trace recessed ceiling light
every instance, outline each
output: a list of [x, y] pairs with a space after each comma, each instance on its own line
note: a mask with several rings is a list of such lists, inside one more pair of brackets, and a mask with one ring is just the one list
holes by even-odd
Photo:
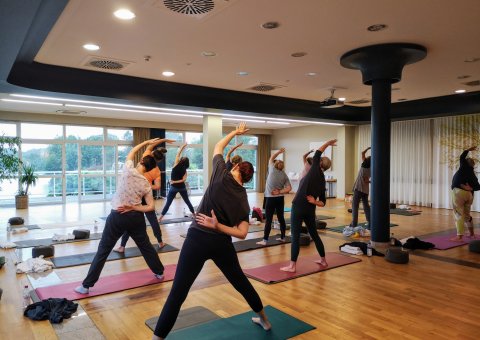
[[375, 32], [383, 30], [385, 30], [388, 26], [384, 24], [377, 24], [366, 27], [368, 28], [366, 29], [371, 32]]
[[454, 91], [456, 92], [454, 93], [461, 94], [459, 93], [464, 93], [467, 91], [464, 89], [459, 89]]
[[473, 58], [468, 58], [463, 61], [468, 63], [480, 61], [480, 58], [478, 57], [471, 57]]
[[408, 99], [406, 98], [402, 98], [398, 99], [398, 101], [405, 101]]
[[296, 53], [292, 53], [291, 56], [294, 57], [302, 57], [307, 55], [307, 53], [305, 52], [294, 52]]
[[390, 90], [395, 91], [397, 91], [401, 89], [397, 87], [396, 87], [395, 87]]
[[100, 46], [99, 46], [95, 44], [91, 44], [89, 43], [90, 44], [85, 44], [84, 43], [83, 48], [90, 51], [96, 51], [100, 49]]
[[175, 73], [171, 71], [166, 71], [162, 72], [162, 75], [166, 77], [171, 77], [175, 75]]
[[462, 76], [457, 76], [457, 79], [466, 79], [472, 77], [469, 75], [460, 75]]
[[279, 27], [279, 23], [278, 22], [270, 21], [272, 22], [267, 22], [263, 24], [262, 23], [262, 28], [267, 29], [274, 29]]
[[202, 56], [207, 57], [212, 57], [216, 56], [216, 53], [212, 51], [204, 51], [200, 54], [202, 54]]
[[313, 72], [309, 72], [305, 74], [308, 76], [312, 76], [312, 77], [317, 75], [317, 73]]
[[347, 99], [345, 97], [342, 97], [338, 98], [338, 100], [343, 102]]
[[123, 20], [130, 20], [136, 17], [136, 15], [131, 11], [127, 9], [120, 9], [114, 12], [115, 17], [116, 17]]
[[245, 71], [241, 71], [236, 73], [238, 74], [236, 75], [243, 76], [247, 76], [249, 73]]

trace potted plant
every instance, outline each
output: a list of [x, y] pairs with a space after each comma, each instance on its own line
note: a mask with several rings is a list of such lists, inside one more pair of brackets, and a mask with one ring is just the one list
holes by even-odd
[[22, 163], [21, 170], [19, 181], [21, 188], [18, 193], [15, 197], [16, 207], [18, 209], [24, 209], [28, 208], [28, 191], [30, 187], [35, 185], [38, 177], [35, 173], [35, 168], [31, 165]]
[[18, 148], [21, 142], [20, 137], [9, 137], [2, 135], [0, 137], [0, 184], [5, 180], [11, 180], [17, 177], [19, 168], [21, 162], [18, 156]]

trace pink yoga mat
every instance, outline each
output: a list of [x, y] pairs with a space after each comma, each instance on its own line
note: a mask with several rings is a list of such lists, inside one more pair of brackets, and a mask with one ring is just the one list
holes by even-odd
[[269, 265], [253, 268], [243, 270], [246, 275], [251, 278], [268, 284], [284, 281], [330, 269], [358, 262], [362, 260], [337, 253], [326, 253], [326, 258], [328, 265], [326, 268], [314, 262], [321, 259], [318, 255], [312, 256], [298, 257], [297, 266], [295, 273], [281, 271], [280, 268], [288, 265], [290, 261], [286, 261]]
[[163, 280], [156, 279], [150, 269], [123, 273], [114, 275], [101, 277], [94, 287], [90, 288], [89, 294], [80, 294], [75, 292], [74, 288], [82, 284], [80, 282], [74, 282], [38, 288], [35, 290], [39, 298], [42, 300], [50, 298], [65, 298], [69, 300], [76, 300], [125, 290], [159, 283], [173, 280], [176, 269], [176, 265], [166, 265], [164, 273], [165, 276]]
[[435, 236], [423, 239], [421, 240], [423, 241], [432, 243], [435, 245], [435, 249], [444, 250], [464, 245], [469, 244], [470, 240], [471, 239], [464, 236], [463, 240], [459, 242], [454, 241], [450, 241], [450, 239], [455, 237], [457, 235], [455, 234], [449, 234], [447, 235]]

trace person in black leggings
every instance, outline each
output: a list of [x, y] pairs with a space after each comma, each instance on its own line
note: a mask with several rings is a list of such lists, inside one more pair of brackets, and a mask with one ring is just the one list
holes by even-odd
[[337, 140], [333, 139], [325, 143], [315, 152], [310, 170], [301, 180], [296, 194], [292, 202], [291, 221], [291, 260], [288, 266], [279, 269], [287, 272], [295, 272], [299, 251], [300, 230], [303, 221], [305, 222], [308, 231], [314, 242], [321, 259], [315, 262], [323, 266], [327, 266], [324, 246], [316, 229], [315, 216], [315, 210], [317, 206], [323, 207], [326, 202], [326, 198], [325, 193], [326, 189], [324, 173], [323, 172], [329, 169], [331, 165], [331, 160], [326, 157], [320, 157], [328, 146], [335, 146]]
[[188, 157], [181, 157], [183, 151], [187, 145], [185, 142], [179, 149], [177, 153], [173, 168], [171, 174], [170, 187], [169, 191], [167, 195], [167, 201], [157, 221], [161, 221], [168, 211], [177, 193], [179, 193], [184, 201], [187, 205], [192, 216], [194, 215], [194, 208], [189, 199], [187, 189], [185, 183], [187, 179], [187, 170], [189, 167], [189, 161]]
[[172, 288], [159, 317], [152, 339], [165, 339], [172, 328], [191, 287], [206, 261], [210, 259], [214, 262], [234, 287], [245, 299], [257, 316], [251, 320], [268, 331], [271, 326], [264, 312], [261, 299], [241, 269], [236, 252], [232, 243], [231, 236], [245, 240], [249, 226], [248, 219], [250, 209], [244, 184], [251, 180], [254, 172], [252, 164], [248, 162], [242, 162], [234, 166], [231, 171], [227, 171], [223, 155], [224, 148], [235, 135], [242, 135], [248, 131], [245, 123], [241, 123], [237, 128], [217, 143], [214, 149], [213, 165], [210, 183], [198, 208], [196, 216], [189, 229], [181, 251]]

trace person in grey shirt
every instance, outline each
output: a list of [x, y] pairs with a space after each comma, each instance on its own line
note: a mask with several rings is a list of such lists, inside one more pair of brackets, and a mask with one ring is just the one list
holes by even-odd
[[371, 173], [370, 169], [371, 157], [369, 156], [367, 157], [365, 156], [370, 147], [369, 147], [362, 151], [362, 163], [355, 182], [353, 188], [352, 211], [352, 221], [349, 226], [353, 228], [357, 227], [358, 221], [358, 213], [360, 201], [362, 201], [362, 203], [367, 221], [368, 224], [370, 224], [370, 217], [369, 192], [369, 188]]
[[269, 160], [269, 171], [266, 183], [266, 187], [264, 195], [266, 201], [265, 206], [265, 217], [266, 219], [264, 233], [264, 239], [256, 243], [260, 245], [266, 245], [270, 234], [273, 215], [276, 211], [277, 218], [280, 224], [281, 236], [278, 240], [285, 241], [286, 225], [284, 214], [284, 194], [291, 192], [291, 185], [289, 179], [284, 170], [284, 161], [274, 159], [286, 151], [283, 147], [272, 155]]

